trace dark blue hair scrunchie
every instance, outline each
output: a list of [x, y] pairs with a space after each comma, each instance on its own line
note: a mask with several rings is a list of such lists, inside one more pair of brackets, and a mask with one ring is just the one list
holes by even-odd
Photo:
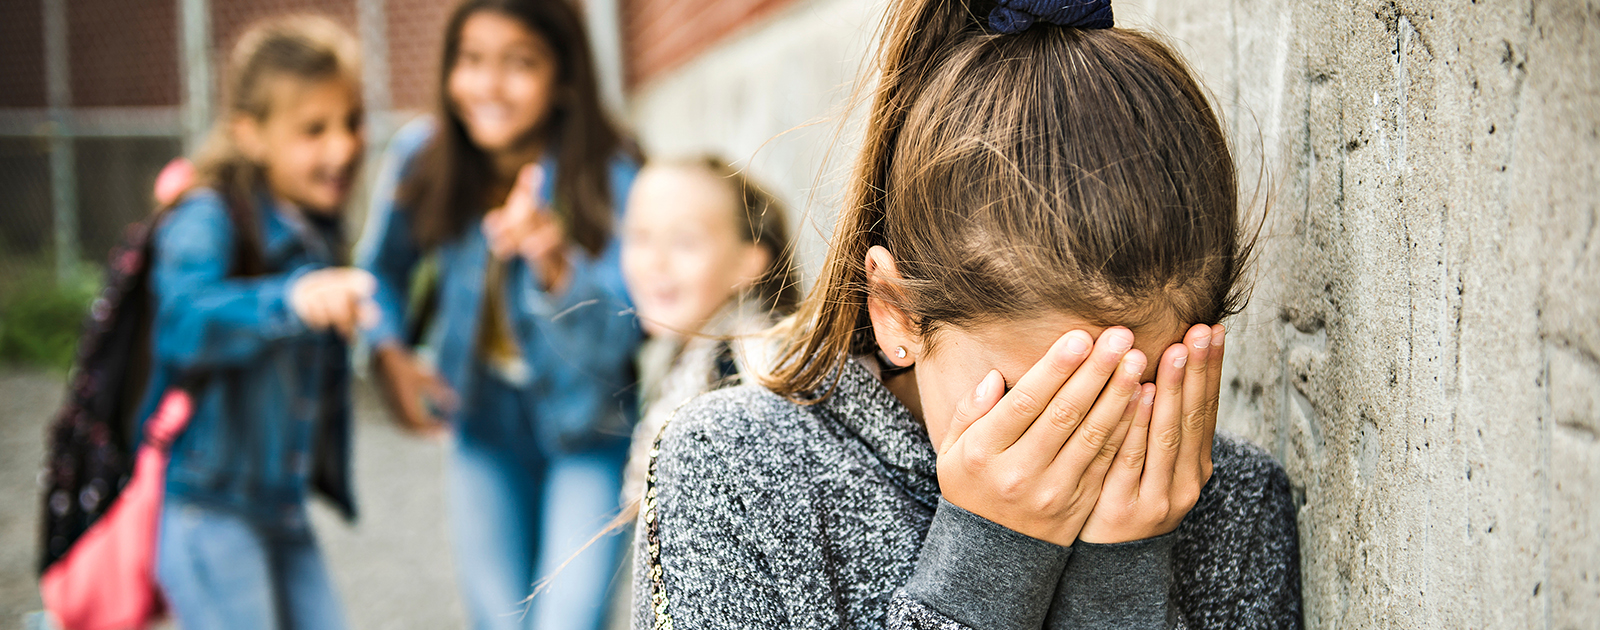
[[989, 25], [1000, 34], [1013, 34], [1023, 32], [1038, 21], [1064, 27], [1086, 29], [1110, 29], [1114, 24], [1110, 0], [998, 0], [997, 5], [988, 15]]

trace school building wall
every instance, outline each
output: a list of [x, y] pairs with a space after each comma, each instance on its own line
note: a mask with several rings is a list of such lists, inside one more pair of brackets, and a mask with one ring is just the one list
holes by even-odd
[[[1299, 504], [1306, 619], [1311, 628], [1600, 628], [1600, 329], [1600, 6], [1592, 1], [1433, 0], [1332, 2], [1323, 0], [1147, 0], [1116, 3], [1120, 25], [1147, 25], [1169, 38], [1201, 74], [1231, 129], [1254, 218], [1265, 209], [1251, 307], [1233, 321], [1221, 425], [1271, 450], [1288, 469]], [[670, 71], [637, 83], [630, 101], [631, 116], [647, 148], [662, 154], [711, 148], [741, 160], [807, 215], [799, 221], [811, 278], [853, 150], [848, 98], [885, 1], [805, 0], [761, 20]]]

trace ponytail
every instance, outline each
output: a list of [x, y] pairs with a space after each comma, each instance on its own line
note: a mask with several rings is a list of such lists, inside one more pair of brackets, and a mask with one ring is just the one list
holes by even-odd
[[[866, 306], [869, 295], [899, 308], [924, 338], [944, 327], [1024, 320], [1046, 312], [1068, 313], [1097, 324], [1136, 326], [1156, 321], [1212, 323], [1240, 309], [1244, 293], [1240, 279], [1250, 246], [1239, 241], [1235, 168], [1221, 124], [1191, 73], [1176, 54], [1147, 34], [1110, 27], [1108, 0], [898, 0], [890, 9], [880, 51], [877, 87], [864, 141], [820, 278], [799, 308], [766, 386], [798, 403], [816, 402], [829, 394], [828, 379], [849, 356], [874, 353], [875, 343]], [[872, 246], [883, 246], [896, 258], [901, 277], [895, 284], [869, 283], [863, 261]]]

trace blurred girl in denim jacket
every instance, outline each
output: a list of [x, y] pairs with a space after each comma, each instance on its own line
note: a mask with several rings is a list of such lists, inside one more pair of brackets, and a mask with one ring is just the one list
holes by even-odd
[[170, 385], [201, 379], [194, 416], [173, 445], [158, 543], [157, 578], [180, 625], [187, 628], [342, 628], [342, 611], [308, 523], [305, 502], [311, 485], [329, 494], [348, 519], [354, 512], [347, 472], [350, 435], [346, 339], [378, 313], [369, 300], [375, 283], [367, 273], [338, 265], [343, 249], [339, 221], [362, 157], [363, 139], [357, 45], [343, 29], [320, 18], [288, 18], [260, 24], [242, 36], [230, 61], [223, 111], [196, 165], [196, 183], [167, 210], [157, 228], [151, 277], [156, 312], [152, 333], [154, 365], [143, 416]]
[[[605, 540], [578, 553], [615, 513], [634, 400], [630, 362], [640, 336], [618, 269], [614, 225], [636, 170], [637, 156], [601, 109], [590, 51], [580, 17], [568, 0], [469, 0], [456, 9], [446, 28], [438, 116], [409, 125], [391, 142], [358, 259], [377, 278], [381, 323], [367, 335], [392, 406], [401, 421], [424, 433], [447, 427], [453, 437], [447, 473], [447, 500], [464, 603], [475, 627], [595, 628], [600, 622], [608, 587], [616, 572], [617, 543]], [[414, 273], [426, 256], [436, 265], [437, 294], [424, 344], [433, 354], [432, 367], [417, 358], [403, 329]], [[559, 569], [560, 576], [531, 600], [535, 583]]]

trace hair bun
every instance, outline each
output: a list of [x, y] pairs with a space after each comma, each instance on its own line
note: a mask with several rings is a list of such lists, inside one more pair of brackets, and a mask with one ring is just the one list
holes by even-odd
[[1001, 34], [1015, 34], [1026, 30], [1038, 21], [1064, 27], [1086, 29], [1100, 29], [1111, 28], [1114, 24], [1110, 0], [998, 0], [997, 5], [988, 15], [989, 26]]

